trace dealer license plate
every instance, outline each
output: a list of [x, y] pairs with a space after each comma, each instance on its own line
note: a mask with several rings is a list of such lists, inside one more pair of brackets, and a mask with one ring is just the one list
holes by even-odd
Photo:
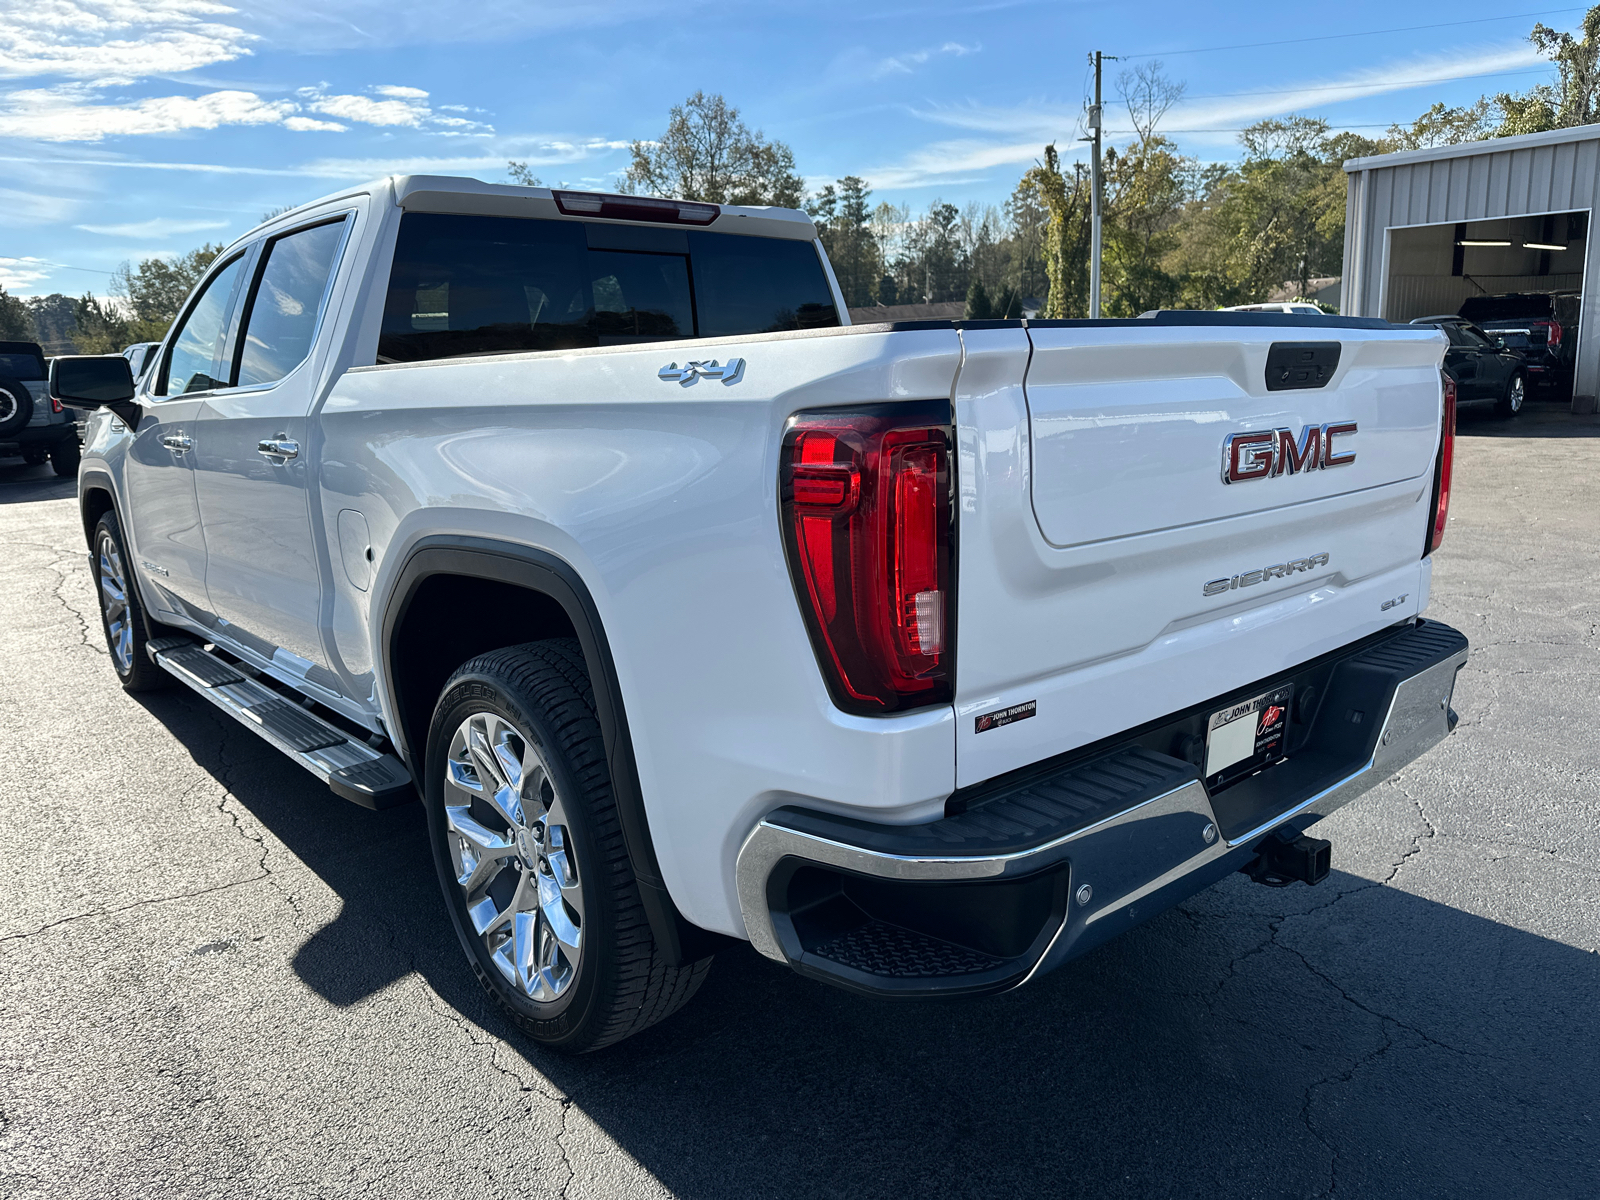
[[1229, 782], [1284, 757], [1288, 711], [1293, 691], [1292, 686], [1287, 685], [1212, 714], [1208, 722], [1205, 765], [1206, 783], [1210, 787]]

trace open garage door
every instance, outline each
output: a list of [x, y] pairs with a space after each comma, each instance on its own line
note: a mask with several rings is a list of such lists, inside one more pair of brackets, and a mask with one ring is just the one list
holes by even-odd
[[1404, 323], [1423, 317], [1460, 315], [1527, 348], [1532, 396], [1569, 403], [1578, 348], [1580, 301], [1587, 254], [1588, 212], [1566, 212], [1391, 229], [1382, 311], [1387, 320]]

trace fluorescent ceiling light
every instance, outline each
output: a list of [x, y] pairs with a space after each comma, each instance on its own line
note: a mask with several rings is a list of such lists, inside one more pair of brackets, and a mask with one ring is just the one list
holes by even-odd
[[1465, 247], [1509, 247], [1512, 243], [1508, 240], [1457, 239], [1455, 245]]
[[1567, 244], [1546, 243], [1538, 242], [1523, 242], [1523, 248], [1554, 251], [1563, 251], [1569, 248]]

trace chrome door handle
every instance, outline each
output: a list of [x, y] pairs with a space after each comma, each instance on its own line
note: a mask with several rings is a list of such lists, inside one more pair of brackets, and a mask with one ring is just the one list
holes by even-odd
[[267, 458], [281, 463], [297, 457], [299, 452], [299, 446], [297, 442], [280, 436], [275, 439], [264, 439], [258, 442], [258, 453]]
[[161, 442], [176, 455], [180, 456], [186, 451], [192, 448], [193, 442], [192, 438], [180, 433], [163, 435]]

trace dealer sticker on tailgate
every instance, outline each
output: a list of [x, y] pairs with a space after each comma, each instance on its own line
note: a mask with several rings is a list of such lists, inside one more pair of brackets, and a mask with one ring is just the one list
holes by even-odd
[[1234, 779], [1283, 757], [1288, 710], [1292, 696], [1292, 686], [1287, 685], [1212, 714], [1207, 729], [1205, 773], [1207, 786]]

